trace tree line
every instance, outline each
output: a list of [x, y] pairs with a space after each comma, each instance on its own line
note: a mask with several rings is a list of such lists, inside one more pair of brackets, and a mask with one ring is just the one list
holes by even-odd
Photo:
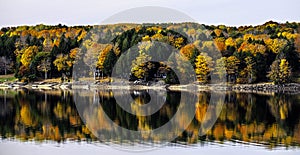
[[[8, 27], [2, 28], [0, 32], [0, 74], [5, 74], [12, 73], [20, 80], [32, 81], [45, 78], [72, 77], [73, 66], [77, 64], [83, 65], [80, 69], [88, 75], [93, 75], [97, 69], [102, 77], [110, 77], [112, 73], [114, 65], [118, 60], [122, 60], [123, 66], [129, 66], [131, 74], [130, 78], [134, 80], [138, 79], [153, 80], [157, 75], [161, 73], [165, 75], [164, 80], [168, 83], [179, 83], [172, 68], [168, 64], [150, 61], [154, 57], [167, 57], [172, 62], [172, 58], [177, 60], [178, 65], [178, 69], [184, 72], [184, 68], [180, 68], [180, 61], [188, 61], [193, 67], [199, 82], [204, 83], [210, 82], [213, 75], [220, 79], [225, 79], [229, 82], [234, 83], [253, 83], [269, 81], [280, 84], [284, 83], [293, 82], [293, 77], [299, 74], [300, 31], [299, 23], [278, 23], [271, 21], [262, 25], [233, 27], [222, 25], [215, 26], [191, 23], [139, 24], [122, 24], [91, 26], [74, 26], [70, 27], [63, 25], [49, 26], [45, 25]], [[179, 61], [176, 57], [172, 57], [172, 53], [167, 46], [157, 46], [156, 42], [161, 42], [171, 46], [186, 58]], [[122, 71], [122, 68], [116, 68], [116, 72]], [[136, 46], [136, 50], [132, 50], [132, 46]], [[120, 56], [126, 52], [126, 56]]]

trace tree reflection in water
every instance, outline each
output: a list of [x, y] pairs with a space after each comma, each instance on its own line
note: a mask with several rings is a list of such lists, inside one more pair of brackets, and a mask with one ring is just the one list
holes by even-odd
[[[280, 94], [267, 95], [261, 94], [226, 92], [226, 97], [220, 114], [217, 121], [212, 128], [207, 131], [205, 135], [199, 136], [200, 129], [205, 117], [216, 115], [211, 112], [206, 113], [208, 108], [209, 102], [211, 96], [210, 92], [199, 92], [197, 95], [198, 99], [196, 103], [191, 103], [195, 108], [195, 116], [193, 120], [183, 133], [173, 141], [174, 143], [195, 144], [210, 142], [222, 143], [226, 141], [247, 143], [257, 145], [257, 144], [272, 148], [279, 146], [284, 146], [288, 147], [300, 145], [300, 95]], [[52, 91], [22, 90], [0, 90], [0, 132], [2, 139], [15, 138], [24, 141], [32, 140], [39, 141], [49, 140], [60, 142], [68, 140], [81, 141], [98, 141], [97, 137], [92, 134], [82, 121], [74, 102], [73, 93], [75, 92], [58, 90]], [[119, 106], [113, 96], [116, 95], [123, 95], [109, 90], [98, 90], [93, 93], [82, 91], [78, 93], [86, 98], [86, 103], [81, 104], [95, 104], [94, 109], [88, 113], [82, 113], [85, 117], [86, 121], [94, 121], [89, 128], [107, 132], [108, 134], [112, 132], [111, 124], [101, 121], [104, 113], [116, 124], [124, 128], [136, 131], [140, 131], [156, 129], [165, 124], [172, 118], [178, 109], [181, 96], [181, 92], [166, 92], [165, 102], [158, 111], [149, 116], [138, 116], [128, 113]], [[141, 105], [147, 104], [152, 98], [147, 94], [147, 90], [136, 90], [131, 92], [131, 96], [135, 102]], [[131, 110], [139, 113], [138, 109], [132, 103]], [[186, 120], [184, 112], [181, 117], [181, 121]], [[88, 118], [96, 116], [98, 120]], [[140, 135], [145, 139], [149, 138], [144, 135]], [[154, 137], [157, 141], [161, 137]]]

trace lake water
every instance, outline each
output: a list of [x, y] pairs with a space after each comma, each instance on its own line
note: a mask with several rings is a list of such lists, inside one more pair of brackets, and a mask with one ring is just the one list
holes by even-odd
[[0, 90], [0, 154], [38, 154], [42, 153], [49, 154], [57, 153], [74, 154], [88, 153], [95, 154], [103, 153], [118, 154], [130, 154], [131, 152], [142, 151], [147, 154], [180, 154], [184, 153], [195, 154], [203, 153], [218, 154], [222, 153], [231, 154], [249, 154], [258, 153], [271, 154], [276, 153], [295, 154], [300, 152], [300, 94], [259, 94], [228, 92], [207, 92], [169, 91], [157, 89], [139, 90], [111, 90], [107, 89], [95, 90], [19, 90]]

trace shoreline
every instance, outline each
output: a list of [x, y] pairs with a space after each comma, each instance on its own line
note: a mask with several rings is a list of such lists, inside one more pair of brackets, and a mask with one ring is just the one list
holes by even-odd
[[6, 82], [0, 84], [0, 89], [36, 89], [53, 90], [57, 89], [66, 90], [89, 89], [135, 89], [139, 90], [148, 89], [166, 89], [172, 91], [189, 91], [193, 92], [202, 91], [230, 91], [250, 93], [293, 93], [297, 94], [300, 93], [300, 83], [289, 83], [281, 85], [276, 85], [272, 83], [243, 84], [206, 84], [202, 85], [198, 84], [176, 85], [165, 85], [153, 83], [155, 84], [147, 86], [145, 85], [140, 85], [134, 84], [130, 82], [124, 83], [115, 83], [113, 86], [109, 83], [82, 83], [78, 82], [74, 83], [70, 82], [66, 83], [46, 82], [23, 83], [21, 82]]

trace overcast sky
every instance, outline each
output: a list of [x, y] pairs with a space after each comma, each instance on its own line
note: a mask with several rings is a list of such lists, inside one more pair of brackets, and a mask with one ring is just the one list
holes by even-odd
[[59, 23], [70, 25], [88, 25], [101, 24], [102, 21], [119, 12], [127, 9], [145, 6], [155, 6], [166, 7], [177, 10], [184, 13], [199, 23], [210, 24], [241, 25], [255, 25], [263, 23], [270, 20], [281, 22], [294, 21], [300, 22], [300, 0], [251, 0], [247, 1], [243, 0], [0, 0], [0, 27], [22, 25], [48, 24], [55, 25]]

